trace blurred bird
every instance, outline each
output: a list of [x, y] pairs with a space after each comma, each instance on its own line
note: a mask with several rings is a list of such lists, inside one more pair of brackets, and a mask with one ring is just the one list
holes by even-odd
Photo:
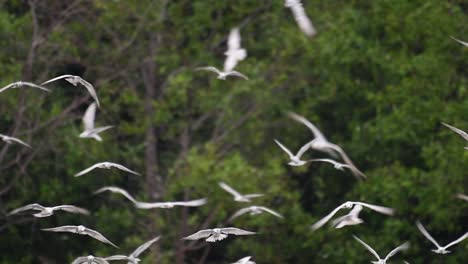
[[129, 264], [136, 264], [140, 262], [140, 259], [136, 258], [128, 257], [130, 256], [120, 255], [112, 255], [114, 256], [105, 257], [104, 260], [106, 261], [123, 260], [128, 261]]
[[349, 167], [352, 173], [359, 179], [359, 177], [366, 178], [365, 174], [360, 171], [346, 154], [341, 147], [333, 143], [329, 142], [316, 126], [309, 121], [303, 117], [294, 113], [290, 112], [289, 117], [298, 122], [302, 123], [310, 129], [314, 135], [314, 139], [308, 143], [309, 147], [316, 150], [320, 151], [325, 152], [333, 156], [336, 156], [335, 152], [339, 154], [343, 160]]
[[256, 264], [255, 262], [250, 260], [251, 258], [251, 256], [246, 256], [248, 257], [245, 257], [231, 264]]
[[288, 164], [288, 165], [293, 166], [301, 166], [307, 163], [307, 161], [301, 160], [302, 155], [310, 148], [310, 144], [308, 143], [302, 146], [295, 156], [288, 148], [287, 148], [278, 141], [279, 140], [274, 139], [275, 143], [285, 152], [287, 153], [290, 159], [290, 161]]
[[[340, 210], [344, 208], [349, 209], [355, 206], [363, 206], [383, 214], [389, 215], [393, 215], [394, 211], [392, 208], [374, 205], [368, 204], [367, 203], [347, 201], [333, 210], [332, 212], [311, 226], [312, 230], [317, 230], [325, 224]], [[345, 223], [342, 223], [340, 227], [347, 225], [355, 224], [359, 224], [363, 222], [362, 220], [358, 218], [358, 213], [363, 209], [358, 207], [353, 212], [349, 214], [347, 218], [340, 219]], [[340, 223], [336, 223], [337, 225]]]
[[27, 82], [19, 81], [7, 85], [0, 89], [0, 94], [8, 89], [12, 89], [19, 88], [24, 86], [28, 86], [33, 88], [37, 88], [44, 91], [49, 92], [50, 92], [50, 90], [46, 88], [39, 85], [37, 85], [33, 83]]
[[57, 232], [69, 232], [78, 234], [83, 235], [87, 235], [97, 240], [111, 245], [117, 248], [119, 248], [118, 247], [106, 238], [103, 235], [96, 231], [85, 227], [85, 226], [81, 225], [77, 226], [68, 225], [66, 226], [62, 226], [53, 228], [49, 228], [41, 229], [42, 231]]
[[97, 95], [96, 91], [93, 85], [88, 82], [79, 76], [71, 75], [63, 75], [56, 77], [45, 82], [40, 85], [44, 85], [61, 79], [65, 79], [65, 80], [76, 87], [79, 83], [80, 84], [84, 86], [95, 101], [96, 102], [98, 107], [100, 107], [100, 104]]
[[363, 220], [359, 218], [359, 214], [360, 212], [363, 208], [361, 205], [357, 204], [352, 209], [349, 213], [349, 214], [342, 216], [332, 221], [332, 226], [336, 228], [337, 229], [350, 225], [355, 225], [360, 224], [364, 222]]
[[461, 193], [460, 193], [456, 195], [456, 197], [465, 201], [468, 201], [468, 196]]
[[351, 166], [347, 165], [348, 164], [343, 164], [331, 159], [313, 159], [308, 161], [309, 162], [324, 162], [329, 163], [333, 165], [335, 169], [343, 171], [345, 167], [346, 168], [351, 169]]
[[[455, 127], [442, 122], [442, 124], [450, 129], [454, 132], [458, 134], [462, 137], [467, 141], [468, 141], [468, 134], [462, 130]], [[468, 150], [468, 146], [464, 149]]]
[[124, 196], [129, 200], [133, 202], [136, 207], [140, 209], [166, 208], [172, 208], [176, 206], [195, 207], [201, 206], [206, 204], [207, 200], [206, 198], [188, 201], [166, 202], [156, 202], [152, 203], [146, 202], [140, 202], [136, 200], [126, 191], [117, 187], [110, 186], [101, 188], [93, 193], [97, 194], [101, 193], [105, 191], [109, 191], [114, 193], [118, 193]]
[[206, 238], [207, 243], [208, 242], [214, 242], [219, 241], [225, 239], [228, 235], [232, 234], [233, 235], [253, 235], [257, 233], [253, 232], [252, 232], [232, 227], [228, 227], [226, 228], [220, 228], [208, 229], [199, 231], [196, 233], [186, 237], [185, 237], [181, 239], [188, 240], [197, 240]]
[[[157, 242], [160, 238], [160, 236], [154, 238], [153, 239], [148, 241], [141, 245], [132, 253], [128, 256], [123, 256], [127, 258], [128, 262], [127, 264], [136, 264], [140, 262], [140, 260], [138, 257], [138, 256], [150, 247], [153, 243]], [[113, 256], [105, 258], [107, 260], [118, 260], [114, 258], [116, 256]], [[120, 254], [119, 256], [116, 257], [120, 257]]]
[[451, 36], [452, 39], [467, 47], [468, 47], [468, 43], [455, 38]]
[[373, 249], [367, 244], [356, 236], [353, 235], [354, 238], [365, 247], [370, 252], [379, 260], [375, 261], [372, 261], [372, 263], [377, 264], [386, 264], [386, 261], [400, 251], [408, 249], [410, 245], [409, 242], [405, 242], [405, 243], [392, 250], [384, 259], [381, 259], [374, 249]]
[[1, 134], [0, 133], [0, 137], [5, 143], [10, 144], [16, 143], [20, 144], [29, 148], [31, 148], [31, 146], [23, 141], [17, 138], [8, 136]]
[[438, 254], [447, 254], [451, 252], [446, 249], [448, 248], [458, 243], [459, 243], [468, 237], [468, 232], [467, 232], [462, 236], [456, 240], [450, 243], [443, 247], [438, 244], [436, 240], [432, 237], [424, 227], [418, 220], [416, 223], [416, 224], [421, 233], [437, 247], [437, 249], [430, 250]]
[[137, 175], [141, 175], [140, 174], [129, 169], [119, 164], [110, 162], [100, 162], [102, 163], [97, 163], [86, 169], [76, 174], [75, 173], [75, 177], [78, 177], [83, 175], [97, 168], [106, 169], [116, 168], [123, 171]]
[[250, 213], [251, 216], [261, 214], [265, 212], [269, 213], [279, 218], [284, 218], [282, 215], [266, 207], [260, 206], [251, 206], [249, 207], [243, 208], [237, 211], [229, 220], [230, 221], [246, 213]]
[[263, 196], [263, 194], [247, 194], [245, 195], [241, 194], [225, 183], [224, 182], [220, 182], [218, 183], [220, 187], [234, 196], [234, 200], [238, 202], [251, 202], [250, 198], [254, 198]]
[[221, 71], [215, 67], [211, 66], [206, 66], [208, 67], [198, 67], [194, 69], [197, 70], [202, 70], [214, 72], [218, 74], [217, 78], [221, 80], [225, 80], [227, 76], [233, 76], [242, 78], [246, 80], [248, 80], [248, 77], [241, 73], [237, 71]]
[[88, 215], [90, 214], [89, 211], [83, 208], [78, 207], [71, 205], [63, 205], [52, 207], [45, 207], [39, 204], [35, 203], [34, 204], [30, 204], [16, 209], [10, 212], [8, 215], [9, 216], [20, 213], [20, 212], [29, 211], [41, 211], [38, 213], [33, 214], [33, 216], [40, 218], [50, 216], [54, 214], [54, 211], [59, 210], [65, 211], [70, 213], [74, 213]]
[[102, 141], [102, 139], [99, 135], [99, 132], [100, 133], [113, 127], [114, 126], [107, 126], [95, 128], [94, 122], [95, 120], [96, 108], [96, 104], [94, 101], [87, 109], [83, 117], [82, 121], [84, 126], [84, 131], [78, 136], [81, 138], [93, 138], [98, 141]]
[[300, 0], [286, 0], [285, 3], [285, 7], [286, 7], [290, 8], [293, 14], [295, 20], [302, 32], [309, 37], [313, 37], [317, 34], [316, 30], [308, 16], [307, 16]]
[[86, 257], [79, 257], [75, 259], [72, 263], [73, 264], [108, 264], [110, 263], [103, 258], [99, 257], [95, 257], [91, 255], [90, 255]]

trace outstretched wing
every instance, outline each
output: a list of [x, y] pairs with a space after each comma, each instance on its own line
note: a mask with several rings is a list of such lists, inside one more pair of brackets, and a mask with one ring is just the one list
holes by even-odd
[[331, 143], [329, 143], [328, 146], [332, 149], [338, 152], [343, 160], [348, 166], [349, 164], [349, 168], [351, 171], [355, 176], [359, 176], [365, 179], [366, 178], [367, 178], [365, 174], [358, 169], [344, 151], [341, 147], [335, 144]]
[[66, 226], [62, 226], [53, 228], [49, 228], [41, 229], [42, 231], [55, 232], [66, 232], [77, 233], [77, 226], [68, 225]]
[[243, 208], [234, 213], [229, 219], [228, 221], [231, 221], [240, 216], [250, 211], [251, 209], [251, 207], [245, 207], [247, 208]]
[[16, 85], [18, 83], [16, 82], [12, 83], [11, 83], [7, 85], [0, 89], [0, 93], [1, 93], [10, 88]]
[[218, 74], [222, 73], [215, 67], [211, 66], [206, 66], [208, 67], [198, 67], [193, 70], [197, 70], [196, 71], [202, 70], [214, 72]]
[[451, 36], [452, 39], [467, 47], [468, 47], [468, 43], [455, 38]]
[[223, 182], [219, 182], [218, 185], [223, 189], [231, 194], [235, 197], [242, 196], [241, 194], [225, 183]]
[[39, 204], [35, 203], [36, 204], [31, 204], [18, 208], [14, 210], [9, 213], [8, 212], [8, 216], [12, 215], [25, 211], [31, 210], [44, 211], [45, 209], [45, 207]]
[[209, 237], [212, 233], [212, 230], [210, 229], [206, 229], [208, 230], [204, 230], [198, 231], [198, 232], [186, 237], [182, 238], [184, 240], [197, 240]]
[[394, 213], [394, 209], [392, 208], [381, 206], [374, 205], [361, 202], [352, 202], [355, 204], [361, 205], [368, 208], [383, 214], [389, 215], [393, 215]]
[[41, 85], [44, 85], [58, 80], [66, 78], [75, 77], [72, 75], [63, 75], [56, 77], [47, 81], [42, 83]]
[[290, 8], [293, 14], [295, 20], [302, 32], [308, 36], [308, 37], [312, 37], [316, 35], [316, 31], [311, 21], [306, 14], [301, 2], [297, 0], [287, 0], [286, 2], [286, 6]]
[[354, 234], [353, 236], [354, 238], [365, 247], [366, 247], [366, 249], [370, 252], [379, 260], [380, 260], [380, 257], [374, 249], [373, 249], [367, 244], [356, 236]]
[[119, 248], [118, 247], [100, 233], [97, 231], [87, 228], [86, 227], [85, 232], [86, 234], [101, 242], [109, 244], [117, 248]]
[[282, 215], [275, 211], [266, 207], [261, 206], [257, 208], [259, 208], [259, 209], [269, 213], [279, 218], [285, 218]]
[[9, 140], [11, 140], [15, 142], [20, 144], [29, 148], [31, 148], [31, 146], [23, 141], [17, 138], [13, 137], [9, 137]]
[[114, 163], [110, 163], [111, 166], [115, 167], [120, 170], [130, 173], [137, 175], [141, 175], [140, 174], [125, 167], [119, 164]]
[[81, 176], [93, 170], [98, 167], [101, 163], [96, 163], [98, 164], [95, 164], [88, 168], [82, 171], [75, 174], [74, 176], [77, 177]]
[[421, 223], [420, 221], [417, 221], [416, 224], [421, 233], [429, 240], [438, 248], [442, 247], [437, 243], [437, 242], [428, 232]]
[[127, 260], [131, 259], [127, 256], [123, 255], [114, 255], [112, 256], [107, 257], [103, 258], [107, 261], [107, 260], [111, 261], [116, 260]]
[[442, 124], [450, 129], [454, 132], [458, 134], [464, 138], [464, 139], [468, 141], [468, 134], [464, 131], [455, 127], [442, 122]]
[[288, 115], [291, 118], [296, 121], [301, 123], [306, 126], [311, 130], [314, 135], [315, 138], [322, 139], [326, 141], [327, 141], [325, 137], [318, 128], [305, 118], [293, 112], [289, 112]]
[[95, 102], [93, 102], [93, 103], [89, 105], [82, 119], [83, 124], [84, 126], [84, 130], [89, 130], [94, 129], [95, 125], [94, 125], [96, 109], [97, 106]]
[[291, 151], [279, 142], [278, 140], [274, 139], [275, 143], [285, 152], [287, 153], [290, 159], [294, 157], [294, 156]]
[[49, 92], [50, 92], [50, 90], [46, 88], [39, 85], [37, 85], [33, 83], [27, 82], [23, 82], [23, 85], [29, 86], [30, 87], [37, 88], [44, 91]]
[[249, 80], [249, 78], [245, 75], [237, 71], [228, 71], [226, 76], [234, 76], [242, 78], [246, 80]]
[[160, 238], [160, 236], [154, 238], [153, 239], [146, 242], [138, 247], [130, 256], [135, 257], [135, 258], [139, 256], [139, 255], [150, 247], [153, 243], [157, 242]]
[[139, 203], [125, 190], [121, 188], [112, 186], [108, 186], [106, 187], [100, 188], [100, 189], [94, 192], [94, 194], [98, 194], [103, 192], [105, 191], [109, 191], [114, 193], [118, 193], [122, 195], [135, 204]]
[[456, 240], [452, 242], [445, 246], [445, 248], [448, 248], [462, 241], [468, 237], [468, 232], [465, 233], [465, 234]]
[[311, 226], [312, 230], [314, 230], [314, 231], [318, 229], [327, 223], [340, 209], [342, 209], [345, 204], [345, 203], [336, 208], [330, 213], [326, 216], [321, 219]]
[[253, 232], [244, 230], [237, 228], [232, 227], [229, 227], [225, 228], [221, 228], [221, 233], [227, 234], [240, 235], [253, 235], [257, 233], [255, 232]]
[[91, 213], [87, 210], [86, 209], [71, 205], [59, 205], [61, 206], [56, 206], [51, 209], [56, 210], [60, 210], [65, 211], [71, 213], [76, 213], [81, 214], [88, 215]]
[[310, 149], [310, 142], [309, 142], [305, 144], [301, 147], [296, 156], [297, 156], [298, 159], [300, 159], [303, 154], [308, 150]]
[[89, 93], [95, 101], [98, 107], [100, 107], [100, 105], [96, 91], [93, 85], [82, 78], [80, 76], [80, 83], [87, 89]]
[[253, 198], [264, 196], [264, 194], [247, 194], [243, 196], [248, 199]]
[[400, 251], [405, 250], [406, 250], [410, 247], [410, 243], [409, 242], [405, 242], [405, 243], [392, 250], [385, 258], [385, 260], [387, 260]]
[[105, 126], [103, 127], [94, 128], [87, 131], [91, 133], [94, 134], [98, 134], [104, 131], [114, 127], [115, 126]]
[[459, 193], [455, 196], [459, 199], [463, 199], [462, 200], [468, 201], [468, 195], [465, 195], [461, 193]]
[[206, 198], [202, 198], [202, 199], [193, 200], [189, 201], [183, 201], [173, 202], [172, 204], [176, 206], [180, 206], [195, 207], [201, 206], [205, 204], [206, 204], [207, 200]]
[[231, 29], [228, 39], [228, 44], [227, 42], [228, 48], [228, 50], [238, 50], [241, 46], [240, 44], [241, 40], [240, 31], [238, 27], [236, 27]]

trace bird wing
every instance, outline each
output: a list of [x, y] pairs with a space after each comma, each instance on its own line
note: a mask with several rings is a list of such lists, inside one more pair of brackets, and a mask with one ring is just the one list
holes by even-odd
[[138, 247], [130, 256], [135, 257], [135, 258], [139, 256], [139, 255], [150, 247], [153, 243], [157, 242], [160, 238], [160, 236], [158, 236], [146, 242]]
[[77, 226], [68, 225], [66, 226], [62, 226], [53, 228], [49, 228], [41, 229], [42, 231], [57, 232], [66, 232], [77, 233]]
[[287, 5], [289, 6], [297, 23], [299, 27], [303, 33], [312, 38], [315, 34], [316, 36], [316, 31], [311, 21], [306, 14], [301, 2], [299, 1], [289, 1], [291, 5]]
[[381, 206], [374, 205], [361, 202], [352, 202], [355, 204], [363, 206], [378, 212], [383, 214], [392, 215], [394, 214], [394, 209], [392, 208]]
[[13, 210], [9, 213], [8, 212], [8, 216], [16, 214], [20, 212], [31, 210], [45, 211], [45, 207], [39, 204], [35, 203], [34, 204], [30, 204]]
[[218, 74], [222, 74], [221, 73], [216, 67], [210, 66], [206, 66], [208, 67], [198, 67], [194, 69], [197, 71], [202, 70], [214, 72]]
[[47, 92], [50, 92], [50, 90], [46, 88], [39, 85], [37, 85], [33, 83], [27, 82], [23, 82], [23, 85], [29, 86], [31, 87], [40, 89]]
[[12, 140], [16, 142], [29, 148], [31, 148], [31, 146], [23, 141], [17, 138], [13, 137], [8, 137], [10, 141], [11, 140]]
[[87, 89], [89, 93], [95, 101], [98, 107], [100, 107], [100, 105], [96, 91], [93, 85], [82, 78], [80, 76], [80, 83]]
[[103, 127], [94, 128], [87, 131], [91, 133], [94, 134], [98, 134], [104, 131], [114, 127], [115, 126], [105, 126]]
[[100, 188], [100, 189], [94, 192], [94, 194], [98, 194], [103, 192], [105, 191], [109, 191], [114, 193], [118, 193], [122, 195], [135, 204], [139, 203], [125, 190], [121, 188], [112, 186], [108, 186], [106, 187]]
[[311, 226], [312, 230], [314, 230], [314, 231], [318, 229], [328, 222], [340, 209], [342, 209], [345, 204], [345, 203], [336, 208], [330, 213], [326, 216], [321, 219]]
[[251, 207], [245, 207], [247, 208], [243, 208], [234, 213], [229, 219], [228, 221], [231, 221], [240, 216], [250, 211], [251, 211]]
[[234, 27], [236, 28], [232, 28], [229, 35], [227, 44], [228, 48], [228, 50], [236, 50], [240, 49], [241, 45], [240, 46], [241, 40], [240, 31], [238, 27]]
[[468, 141], [468, 134], [462, 130], [455, 127], [442, 122], [442, 124], [450, 129], [454, 132], [458, 134], [464, 138], [464, 139]]
[[310, 149], [310, 142], [309, 142], [305, 144], [300, 148], [300, 149], [296, 155], [296, 156], [299, 160], [303, 154], [308, 150]]
[[111, 166], [115, 167], [120, 170], [128, 172], [136, 175], [140, 175], [140, 174], [125, 167], [119, 164], [114, 163], [110, 163]]
[[278, 140], [274, 139], [275, 143], [285, 152], [287, 153], [290, 158], [290, 159], [294, 157], [294, 156], [291, 151], [279, 142]]
[[240, 235], [252, 235], [257, 233], [255, 232], [253, 232], [244, 230], [237, 228], [232, 227], [229, 227], [225, 228], [221, 228], [221, 233], [227, 234]]
[[112, 256], [107, 257], [103, 258], [107, 261], [120, 260], [128, 260], [129, 258], [128, 256], [122, 255], [114, 255]]
[[243, 196], [248, 199], [253, 198], [264, 196], [264, 194], [247, 194]]
[[461, 193], [459, 193], [455, 196], [458, 198], [463, 200], [468, 201], [468, 196]]
[[367, 178], [365, 174], [358, 169], [344, 151], [341, 147], [337, 145], [332, 143], [328, 143], [327, 145], [332, 149], [338, 152], [342, 158], [344, 162], [348, 165], [349, 165], [349, 168], [353, 174], [353, 175], [362, 177], [363, 179]]
[[5, 86], [1, 89], [0, 88], [0, 93], [1, 93], [6, 90], [16, 85], [18, 83], [16, 82], [12, 83], [11, 83]]
[[468, 43], [455, 38], [451, 36], [452, 39], [467, 47], [468, 47]]
[[101, 242], [109, 244], [117, 248], [119, 247], [117, 246], [110, 241], [100, 233], [99, 232], [92, 229], [86, 228], [85, 230], [85, 234], [86, 234], [97, 240], [101, 241]]
[[257, 208], [259, 208], [259, 209], [269, 213], [279, 218], [285, 218], [282, 215], [275, 211], [266, 207], [261, 206]]
[[94, 125], [96, 110], [97, 105], [94, 101], [93, 103], [89, 105], [82, 119], [83, 124], [84, 126], [84, 130], [89, 130], [94, 129], [95, 125]]
[[410, 243], [408, 242], [406, 242], [404, 243], [391, 251], [385, 258], [385, 260], [387, 260], [393, 256], [400, 251], [405, 250], [406, 250], [410, 247]]
[[218, 185], [223, 189], [231, 194], [235, 197], [243, 196], [241, 194], [225, 183], [223, 182], [219, 182]]
[[44, 85], [55, 81], [61, 79], [72, 77], [75, 77], [72, 75], [62, 75], [57, 77], [56, 77], [47, 81], [42, 83], [41, 85]]
[[88, 215], [91, 213], [86, 209], [71, 205], [59, 205], [61, 206], [56, 206], [51, 209], [54, 210], [60, 210], [72, 213], [76, 213], [81, 214]]
[[189, 236], [182, 238], [184, 240], [196, 240], [206, 238], [212, 235], [212, 229], [208, 229], [206, 230], [201, 230]]
[[[224, 72], [229, 73], [228, 75], [234, 75], [232, 70], [235, 68], [238, 63], [239, 60], [232, 54], [228, 53], [226, 59], [225, 59], [223, 68]], [[247, 78], [246, 76], [245, 78]]]
[[468, 232], [466, 232], [466, 233], [456, 240], [452, 242], [445, 246], [445, 248], [448, 248], [462, 241], [468, 237]]
[[193, 200], [189, 201], [182, 201], [172, 202], [173, 205], [177, 206], [181, 206], [194, 207], [201, 206], [207, 203], [207, 199], [206, 198], [202, 198], [202, 199]]
[[288, 116], [294, 120], [303, 124], [309, 128], [312, 132], [313, 133], [315, 138], [323, 139], [323, 140], [327, 141], [325, 137], [319, 129], [304, 117], [297, 114], [293, 112], [289, 112], [288, 115]]
[[356, 204], [349, 213], [349, 215], [356, 216], [358, 216], [360, 212], [363, 208], [362, 205], [358, 204]]
[[380, 257], [374, 249], [373, 249], [367, 244], [356, 236], [354, 234], [353, 236], [354, 238], [365, 247], [366, 247], [366, 249], [370, 252], [379, 260], [380, 260]]
[[435, 245], [436, 245], [437, 248], [441, 248], [441, 247], [438, 243], [428, 232], [424, 227], [420, 221], [417, 221], [416, 224], [421, 233], [429, 240]]
[[77, 177], [81, 176], [93, 170], [99, 166], [99, 165], [103, 163], [97, 163], [88, 168], [80, 172], [79, 172], [73, 176]]
[[242, 78], [246, 80], [249, 80], [249, 78], [243, 74], [237, 71], [228, 71], [226, 75], [227, 76], [232, 76], [230, 75]]

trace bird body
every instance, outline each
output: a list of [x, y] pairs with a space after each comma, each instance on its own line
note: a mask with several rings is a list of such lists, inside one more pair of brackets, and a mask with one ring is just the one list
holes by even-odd
[[213, 242], [220, 241], [226, 238], [229, 234], [236, 235], [253, 235], [257, 233], [253, 232], [252, 232], [232, 227], [229, 227], [225, 228], [220, 228], [208, 229], [199, 231], [196, 233], [186, 237], [185, 237], [181, 239], [188, 240], [193, 240], [206, 239], [207, 242]]

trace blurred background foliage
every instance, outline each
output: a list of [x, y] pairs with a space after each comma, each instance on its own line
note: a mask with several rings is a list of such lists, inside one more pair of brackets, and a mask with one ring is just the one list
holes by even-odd
[[[229, 263], [250, 254], [257, 263], [364, 263], [374, 258], [351, 237], [356, 234], [383, 255], [407, 240], [411, 242], [410, 250], [395, 257], [392, 263], [462, 263], [468, 259], [468, 242], [458, 244], [448, 256], [436, 255], [429, 251], [433, 247], [414, 226], [419, 219], [442, 245], [467, 232], [468, 204], [455, 198], [455, 194], [468, 192], [468, 152], [463, 149], [463, 139], [439, 124], [445, 122], [466, 130], [468, 126], [468, 49], [453, 41], [449, 35], [468, 41], [468, 2], [461, 0], [302, 1], [319, 34], [310, 40], [300, 32], [291, 14], [282, 1], [143, 0], [139, 1], [75, 0], [42, 1], [4, 0], [0, 3], [0, 87], [18, 80], [41, 82], [62, 74], [80, 75], [95, 85], [102, 105], [97, 113], [96, 124], [117, 126], [102, 134], [104, 142], [79, 139], [82, 115], [91, 100], [84, 89], [62, 82], [54, 83], [50, 94], [27, 88], [8, 90], [0, 95], [0, 133], [18, 136], [33, 145], [31, 150], [14, 145], [0, 145], [0, 263], [69, 263], [78, 256], [128, 254], [143, 242], [157, 235], [163, 237], [152, 250], [142, 256], [142, 263]], [[286, 111], [297, 112], [315, 123], [330, 140], [342, 146], [369, 179], [359, 183], [349, 173], [338, 171], [326, 164], [312, 164], [297, 168], [287, 166], [287, 156], [272, 142], [275, 137], [294, 150], [312, 138], [307, 128], [287, 118]], [[309, 226], [346, 200], [361, 201], [396, 208], [397, 216], [388, 217], [363, 210], [364, 224], [335, 230], [327, 227], [312, 232]], [[233, 79], [221, 82], [210, 73], [193, 71], [196, 66], [222, 66], [229, 29], [240, 25], [243, 45], [249, 56], [236, 68], [250, 77], [249, 81]], [[106, 185], [120, 186], [143, 201], [168, 201], [209, 197], [208, 205], [193, 209], [176, 208], [145, 211], [137, 210], [123, 197], [108, 193], [93, 195], [94, 191]], [[244, 205], [235, 202], [216, 183], [224, 181], [243, 193], [266, 193], [253, 203], [270, 207], [285, 215], [284, 221], [268, 215], [243, 216], [228, 224], [227, 218]], [[48, 218], [34, 219], [29, 216], [5, 217], [10, 210], [35, 201], [44, 205], [73, 204], [93, 210], [90, 217], [60, 213]], [[259, 232], [257, 236], [229, 239], [215, 244], [182, 242], [180, 238], [203, 228], [228, 225]], [[82, 224], [99, 231], [119, 246], [118, 250], [83, 236], [41, 232], [39, 228]], [[139, 177], [104, 169], [75, 179], [73, 174], [97, 162], [113, 160], [144, 174]], [[309, 151], [307, 157], [324, 157], [321, 153]]]

